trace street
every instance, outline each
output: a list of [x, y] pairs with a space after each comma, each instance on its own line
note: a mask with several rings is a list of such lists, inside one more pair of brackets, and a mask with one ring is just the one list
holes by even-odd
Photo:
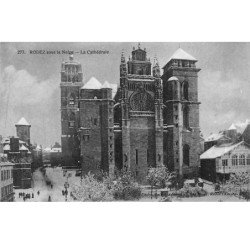
[[[61, 202], [65, 201], [65, 196], [62, 195], [62, 191], [65, 190], [64, 185], [67, 180], [67, 176], [69, 176], [68, 179], [69, 186], [68, 190], [67, 201], [74, 201], [70, 194], [71, 190], [74, 185], [80, 185], [80, 177], [76, 177], [75, 174], [76, 171], [74, 170], [67, 171], [66, 176], [63, 175], [63, 171], [61, 167], [55, 168], [46, 168], [46, 174], [44, 175], [40, 170], [36, 170], [33, 174], [32, 188], [28, 189], [15, 189], [15, 202], [24, 202], [23, 196], [19, 197], [19, 193], [31, 194], [30, 195], [31, 198], [33, 193], [35, 198], [25, 199], [25, 202], [44, 202], [48, 201], [50, 196], [52, 202]], [[47, 185], [46, 181], [50, 181], [52, 185]]]

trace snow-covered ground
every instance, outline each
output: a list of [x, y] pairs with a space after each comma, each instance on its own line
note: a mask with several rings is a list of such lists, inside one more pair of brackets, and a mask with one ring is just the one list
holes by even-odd
[[[15, 190], [15, 201], [20, 202], [24, 202], [23, 197], [19, 197], [19, 193], [23, 193], [28, 194], [32, 197], [32, 193], [34, 194], [34, 198], [26, 199], [25, 202], [47, 202], [50, 196], [52, 202], [62, 202], [66, 200], [62, 194], [62, 190], [65, 190], [64, 185], [67, 180], [69, 184], [68, 192], [67, 201], [74, 201], [73, 197], [69, 196], [71, 191], [74, 186], [80, 186], [81, 178], [75, 175], [76, 171], [72, 170], [66, 172], [65, 177], [61, 166], [56, 168], [46, 168], [46, 174], [44, 175], [40, 170], [36, 170], [33, 174], [33, 187], [29, 189], [19, 189]], [[178, 201], [199, 202], [210, 201], [214, 202], [219, 201], [246, 201], [233, 196], [219, 195], [209, 195], [203, 197], [183, 198], [179, 199], [173, 197], [172, 200], [178, 202]], [[144, 196], [138, 201], [147, 202], [151, 202], [160, 201], [161, 198], [158, 194], [158, 197], [153, 196], [153, 199], [151, 199], [150, 195]], [[209, 193], [214, 192], [214, 186], [207, 183], [204, 184], [204, 189]], [[49, 180], [53, 186], [47, 185], [45, 180]], [[38, 196], [38, 191], [40, 192]], [[155, 194], [155, 191], [152, 193]]]
[[[63, 175], [63, 171], [61, 167], [55, 168], [46, 168], [46, 178], [40, 170], [36, 170], [33, 174], [33, 187], [29, 189], [15, 189], [15, 201], [19, 202], [23, 202], [23, 197], [19, 197], [19, 193], [31, 194], [30, 195], [32, 198], [32, 193], [34, 194], [34, 198], [26, 199], [25, 202], [44, 202], [48, 201], [50, 195], [52, 202], [58, 201], [59, 202], [65, 201], [65, 196], [62, 195], [62, 190], [65, 190], [64, 185], [68, 179], [69, 186], [68, 190], [67, 201], [73, 201], [73, 199], [70, 195], [73, 186], [79, 186], [81, 181], [80, 177], [75, 176], [76, 171], [74, 170], [67, 171], [66, 176]], [[46, 185], [46, 180], [48, 180], [52, 183], [53, 187]], [[38, 195], [38, 191], [41, 193]]]

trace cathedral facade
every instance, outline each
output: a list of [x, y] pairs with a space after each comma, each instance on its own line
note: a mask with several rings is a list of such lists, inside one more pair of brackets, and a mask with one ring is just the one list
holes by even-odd
[[181, 177], [189, 177], [197, 173], [199, 165], [199, 142], [200, 138], [199, 117], [198, 86], [198, 71], [196, 64], [197, 60], [180, 48], [176, 51], [163, 68], [163, 72], [161, 76], [159, 64], [155, 58], [153, 65], [147, 55], [146, 49], [141, 49], [139, 45], [137, 49], [133, 48], [131, 56], [127, 61], [122, 53], [120, 67], [120, 83], [115, 95], [109, 83], [100, 84], [94, 77], [87, 83], [83, 85], [82, 78], [82, 69], [80, 63], [75, 62], [71, 54], [69, 61], [62, 63], [61, 74], [61, 113], [63, 166], [78, 166], [82, 168], [84, 173], [99, 168], [113, 175], [116, 170], [126, 169], [131, 171], [140, 183], [145, 182], [149, 167], [165, 166], [171, 171], [177, 171]]

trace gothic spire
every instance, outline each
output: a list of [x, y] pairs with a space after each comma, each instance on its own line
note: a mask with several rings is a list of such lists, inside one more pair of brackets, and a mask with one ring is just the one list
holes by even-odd
[[125, 60], [124, 51], [122, 51], [121, 58], [121, 63], [125, 63]]
[[153, 68], [153, 76], [156, 77], [160, 77], [160, 69], [158, 61], [156, 56], [154, 57]]

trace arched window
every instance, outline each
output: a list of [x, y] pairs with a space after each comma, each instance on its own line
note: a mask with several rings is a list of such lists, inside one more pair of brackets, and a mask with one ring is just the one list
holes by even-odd
[[189, 85], [187, 81], [184, 81], [183, 84], [183, 99], [188, 100], [189, 99], [189, 95], [188, 91], [189, 89]]
[[183, 111], [183, 127], [187, 129], [189, 128], [189, 107], [188, 106], [184, 106]]
[[75, 105], [75, 97], [74, 93], [71, 93], [71, 94], [69, 98], [69, 105]]
[[120, 124], [121, 127], [122, 120], [122, 116], [121, 105], [120, 103], [116, 103], [114, 106], [114, 123], [116, 124]]
[[189, 145], [185, 144], [183, 147], [183, 161], [184, 165], [189, 166], [190, 162], [189, 164], [189, 152], [190, 150]]
[[250, 165], [250, 154], [247, 155], [246, 165]]
[[136, 74], [139, 75], [143, 75], [143, 70], [139, 68], [138, 70], [137, 68]]
[[240, 154], [239, 161], [239, 165], [245, 165], [245, 156], [243, 153], [241, 156]]
[[69, 117], [69, 127], [72, 127], [70, 128], [74, 127], [76, 118], [74, 113], [72, 112]]
[[238, 156], [237, 155], [233, 155], [232, 158], [232, 166], [237, 166], [238, 164]]

